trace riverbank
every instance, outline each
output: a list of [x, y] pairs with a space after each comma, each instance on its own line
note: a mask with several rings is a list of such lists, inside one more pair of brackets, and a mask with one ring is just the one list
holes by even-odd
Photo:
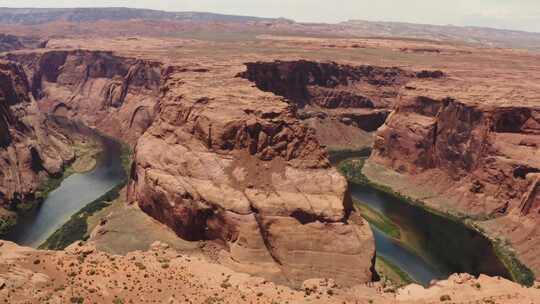
[[23, 217], [39, 208], [42, 202], [47, 199], [50, 193], [59, 187], [64, 180], [75, 173], [83, 174], [91, 171], [95, 169], [103, 149], [99, 141], [93, 138], [74, 138], [72, 146], [74, 155], [73, 161], [67, 164], [60, 176], [52, 176], [45, 179], [38, 187], [33, 200], [19, 203], [14, 206], [14, 210], [8, 210], [0, 207], [0, 238], [6, 235], [17, 225], [19, 217]]
[[38, 247], [39, 249], [56, 250], [62, 250], [74, 242], [79, 240], [83, 240], [88, 237], [89, 232], [87, 219], [94, 214], [107, 207], [115, 200], [119, 197], [121, 189], [125, 186], [125, 181], [112, 189], [94, 201], [84, 207], [76, 213], [60, 228], [47, 238], [47, 240]]
[[50, 177], [40, 186], [36, 192], [36, 199], [42, 201], [46, 199], [51, 192], [58, 188], [65, 179], [76, 173], [81, 174], [89, 172], [95, 169], [98, 163], [101, 154], [103, 150], [102, 144], [96, 138], [88, 138], [85, 140], [75, 140], [72, 146], [75, 156], [73, 162], [67, 165], [60, 177]]
[[122, 144], [121, 150], [120, 161], [125, 174], [123, 179], [115, 186], [97, 199], [91, 202], [70, 217], [70, 219], [51, 235], [47, 239], [46, 241], [39, 246], [40, 249], [57, 250], [62, 250], [77, 240], [83, 240], [88, 238], [91, 230], [89, 220], [92, 216], [105, 208], [109, 207], [112, 203], [120, 197], [120, 192], [127, 184], [127, 178], [131, 164], [132, 154], [133, 154], [131, 148], [126, 144]]
[[367, 186], [386, 194], [400, 201], [408, 204], [412, 206], [418, 207], [430, 213], [446, 219], [453, 222], [463, 225], [469, 229], [473, 230], [491, 242], [493, 249], [499, 260], [503, 263], [511, 277], [511, 279], [523, 285], [530, 286], [534, 283], [535, 278], [533, 272], [524, 265], [516, 256], [508, 244], [498, 239], [490, 237], [486, 232], [477, 225], [471, 217], [457, 215], [447, 212], [443, 212], [430, 207], [421, 201], [407, 196], [395, 191], [391, 187], [374, 182], [362, 173], [366, 159], [350, 159], [339, 164], [338, 168], [351, 183]]
[[354, 158], [366, 158], [370, 156], [372, 150], [369, 146], [358, 150], [350, 149], [335, 150], [337, 149], [327, 149], [328, 157], [328, 158], [331, 164], [336, 165], [337, 165], [341, 162], [347, 159]]
[[359, 211], [363, 218], [367, 220], [370, 224], [376, 227], [391, 238], [398, 240], [401, 238], [401, 234], [400, 227], [393, 223], [390, 219], [379, 212], [368, 206], [360, 201], [353, 198], [353, 205], [356, 210]]
[[381, 256], [377, 256], [375, 266], [375, 268], [385, 286], [397, 287], [397, 288], [405, 286], [416, 282], [411, 277], [396, 265], [387, 260]]

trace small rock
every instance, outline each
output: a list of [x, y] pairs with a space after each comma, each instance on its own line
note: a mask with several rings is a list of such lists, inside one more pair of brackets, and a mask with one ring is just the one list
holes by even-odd
[[154, 251], [163, 250], [170, 248], [171, 247], [167, 244], [159, 241], [156, 241], [150, 245], [150, 249]]
[[50, 280], [50, 277], [42, 273], [37, 273], [33, 275], [30, 280], [31, 281], [33, 285], [43, 285], [47, 284]]

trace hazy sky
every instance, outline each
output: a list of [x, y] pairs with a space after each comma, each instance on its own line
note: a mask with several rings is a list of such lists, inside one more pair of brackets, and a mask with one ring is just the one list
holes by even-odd
[[284, 17], [293, 19], [297, 21], [332, 22], [345, 21], [351, 19], [360, 19], [384, 21], [402, 21], [418, 23], [468, 25], [486, 26], [540, 32], [540, 0], [127, 0], [115, 0], [111, 1], [97, 0], [22, 0], [10, 1], [0, 0], [0, 6], [19, 7], [74, 7], [119, 6], [146, 8], [174, 11], [201, 11], [269, 17]]

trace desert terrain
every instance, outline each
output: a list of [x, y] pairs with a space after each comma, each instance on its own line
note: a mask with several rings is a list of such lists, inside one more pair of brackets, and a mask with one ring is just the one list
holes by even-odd
[[[36, 250], [5, 241], [0, 242], [0, 299], [7, 303], [408, 303], [539, 303], [540, 293], [535, 279], [540, 273], [538, 218], [540, 193], [540, 54], [508, 41], [495, 47], [475, 41], [456, 42], [427, 37], [367, 37], [331, 27], [297, 24], [291, 21], [221, 16], [192, 17], [140, 15], [118, 20], [60, 11], [32, 24], [14, 12], [0, 13], [0, 27], [4, 32], [0, 69], [0, 178], [1, 230], [10, 230], [22, 208], [38, 204], [44, 183], [76, 168], [86, 172], [95, 166], [97, 151], [81, 157], [81, 150], [89, 145], [75, 127], [57, 121], [77, 121], [127, 145], [132, 153], [125, 185], [110, 205], [88, 216], [85, 238], [61, 250]], [[428, 211], [459, 220], [505, 250], [520, 267], [506, 263], [510, 273], [508, 278], [456, 274], [425, 287], [414, 284], [399, 287], [381, 280], [375, 266], [377, 252], [373, 231], [351, 199], [349, 183], [328, 159], [333, 152], [372, 151], [359, 173], [370, 182], [423, 205]], [[156, 35], [158, 27], [169, 34]]]

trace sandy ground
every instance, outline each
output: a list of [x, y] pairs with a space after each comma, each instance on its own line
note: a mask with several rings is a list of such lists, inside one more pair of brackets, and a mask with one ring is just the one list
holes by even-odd
[[21, 247], [9, 242], [0, 242], [0, 301], [7, 303], [232, 303], [382, 303], [487, 303], [532, 304], [540, 302], [540, 290], [536, 288], [524, 288], [504, 279], [482, 276], [476, 280], [468, 275], [454, 275], [448, 280], [437, 283], [427, 290], [414, 284], [393, 292], [384, 293], [378, 284], [342, 289], [330, 280], [308, 280], [299, 291], [283, 286], [279, 286], [260, 278], [234, 272], [223, 266], [211, 263], [203, 258], [184, 254], [163, 243], [155, 242], [147, 252], [135, 251], [123, 256], [109, 254], [98, 250], [91, 244], [75, 243], [62, 252], [40, 251]]

